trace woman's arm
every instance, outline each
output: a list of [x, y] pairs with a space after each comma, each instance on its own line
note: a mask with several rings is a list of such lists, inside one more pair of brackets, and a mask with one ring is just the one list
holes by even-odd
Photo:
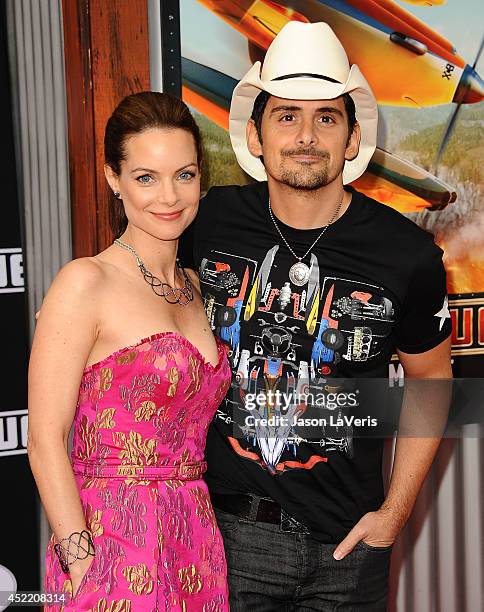
[[[103, 278], [102, 268], [95, 260], [85, 258], [71, 262], [60, 271], [45, 298], [37, 324], [30, 360], [29, 375], [28, 455], [32, 471], [37, 484], [42, 502], [57, 542], [73, 533], [87, 529], [67, 450], [68, 437], [75, 412], [82, 373], [97, 337], [99, 308], [98, 304]], [[69, 567], [74, 594], [83, 575], [92, 561], [92, 555], [85, 559], [76, 561]]]

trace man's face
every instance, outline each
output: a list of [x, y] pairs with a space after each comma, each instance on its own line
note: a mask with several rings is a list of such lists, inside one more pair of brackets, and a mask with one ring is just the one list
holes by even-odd
[[349, 135], [348, 121], [344, 102], [342, 97], [330, 100], [291, 100], [270, 96], [262, 117], [261, 132], [261, 143], [254, 122], [250, 119], [247, 130], [248, 148], [255, 157], [263, 156], [263, 162], [269, 179], [302, 190], [314, 190], [329, 184], [342, 175], [345, 160], [351, 160], [357, 155], [360, 137], [359, 124], [355, 125], [353, 133]]

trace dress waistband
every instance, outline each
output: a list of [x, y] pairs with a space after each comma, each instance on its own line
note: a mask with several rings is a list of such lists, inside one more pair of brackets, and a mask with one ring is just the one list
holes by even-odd
[[202, 475], [207, 469], [207, 465], [205, 461], [190, 463], [183, 463], [175, 465], [151, 466], [125, 465], [120, 464], [116, 465], [104, 465], [97, 463], [90, 463], [75, 459], [71, 461], [74, 474], [90, 477], [99, 478], [122, 479], [129, 478], [143, 480], [169, 480], [173, 479], [182, 480], [196, 480], [201, 479]]

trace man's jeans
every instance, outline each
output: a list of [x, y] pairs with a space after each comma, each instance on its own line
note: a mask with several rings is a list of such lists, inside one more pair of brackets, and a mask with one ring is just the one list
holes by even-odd
[[348, 612], [384, 612], [386, 608], [387, 587], [391, 552], [391, 548], [375, 548], [360, 542], [350, 554], [341, 561], [335, 561], [332, 555], [336, 546], [320, 543], [307, 534], [282, 532], [279, 525], [249, 521], [216, 509], [217, 521], [223, 536], [227, 561], [231, 612], [343, 611]]

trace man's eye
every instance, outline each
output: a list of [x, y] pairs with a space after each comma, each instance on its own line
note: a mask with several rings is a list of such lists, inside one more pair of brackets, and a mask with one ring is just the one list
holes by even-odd
[[153, 180], [151, 176], [152, 175], [146, 174], [144, 175], [142, 175], [136, 178], [137, 181], [142, 184], [148, 184]]
[[289, 122], [293, 120], [294, 119], [294, 115], [292, 114], [285, 114], [281, 116], [280, 120], [285, 122]]
[[195, 175], [195, 173], [189, 171], [185, 171], [179, 175], [179, 178], [185, 181], [191, 180]]
[[324, 123], [334, 123], [334, 119], [332, 116], [326, 115], [324, 115], [320, 117], [321, 122]]

